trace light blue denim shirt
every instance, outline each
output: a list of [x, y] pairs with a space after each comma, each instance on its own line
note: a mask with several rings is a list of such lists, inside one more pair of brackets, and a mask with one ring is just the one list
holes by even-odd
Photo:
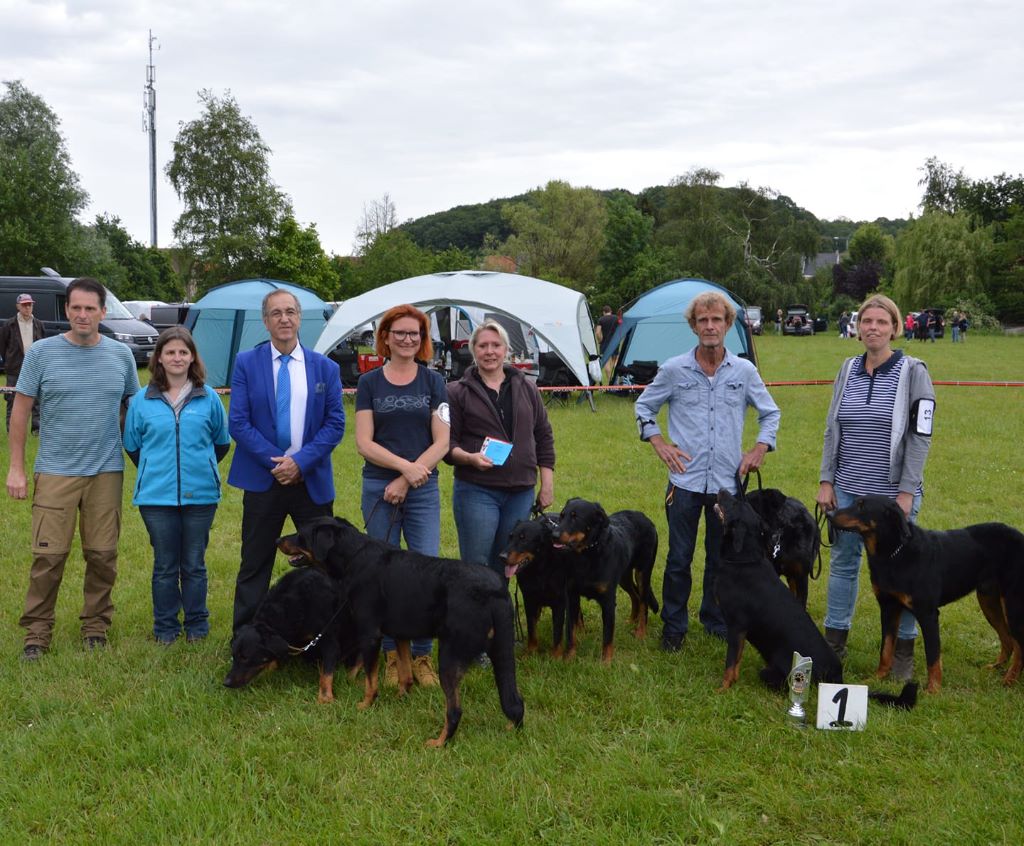
[[724, 359], [712, 379], [703, 372], [695, 357], [695, 349], [666, 361], [659, 369], [656, 376], [640, 396], [635, 405], [640, 436], [644, 441], [661, 432], [656, 419], [661, 406], [668, 403], [668, 426], [670, 440], [693, 459], [686, 464], [686, 473], [670, 473], [669, 478], [674, 486], [696, 493], [717, 493], [721, 488], [736, 493], [736, 477], [743, 454], [742, 443], [746, 406], [753, 406], [758, 412], [759, 432], [757, 440], [774, 450], [781, 412], [767, 390], [755, 366], [726, 350]]

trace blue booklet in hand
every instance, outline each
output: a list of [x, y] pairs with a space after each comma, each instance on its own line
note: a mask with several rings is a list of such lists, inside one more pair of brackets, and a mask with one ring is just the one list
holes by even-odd
[[490, 437], [484, 439], [480, 452], [492, 461], [494, 465], [499, 466], [504, 464], [511, 452], [513, 446], [510, 442]]

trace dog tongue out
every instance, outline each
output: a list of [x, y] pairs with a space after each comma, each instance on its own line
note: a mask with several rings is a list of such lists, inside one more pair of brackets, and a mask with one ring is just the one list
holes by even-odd
[[504, 569], [506, 579], [511, 579], [516, 573], [519, 568], [518, 565], [507, 564]]

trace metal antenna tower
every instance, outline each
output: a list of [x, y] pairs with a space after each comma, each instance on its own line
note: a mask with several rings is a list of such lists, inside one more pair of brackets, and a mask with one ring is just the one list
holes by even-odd
[[156, 156], [156, 116], [155, 67], [153, 63], [153, 53], [154, 43], [159, 51], [159, 44], [149, 29], [148, 45], [149, 49], [149, 63], [146, 69], [146, 82], [143, 101], [144, 105], [143, 130], [149, 134], [150, 205], [151, 227], [151, 247], [157, 247], [157, 207]]

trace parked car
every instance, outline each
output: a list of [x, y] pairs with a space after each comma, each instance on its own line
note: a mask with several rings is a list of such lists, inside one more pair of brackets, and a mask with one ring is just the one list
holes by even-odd
[[189, 313], [191, 303], [183, 302], [182, 303], [154, 305], [151, 309], [150, 316], [150, 321], [158, 333], [171, 326], [184, 324]]
[[745, 309], [746, 321], [752, 335], [763, 335], [763, 321], [762, 310], [760, 306], [747, 306]]
[[155, 306], [162, 306], [167, 304], [161, 301], [143, 300], [136, 300], [134, 301], [123, 301], [123, 305], [138, 319], [148, 322], [152, 322], [151, 317], [151, 309]]
[[826, 317], [817, 317], [813, 319], [813, 327], [814, 333], [820, 333], [828, 331], [828, 321]]
[[[60, 276], [48, 268], [43, 268], [44, 276], [34, 277], [0, 276], [0, 319], [8, 319], [16, 314], [16, 296], [21, 293], [30, 293], [35, 301], [34, 314], [44, 325], [47, 338], [71, 330], [65, 308], [67, 299], [66, 290], [72, 279]], [[136, 319], [108, 288], [106, 295], [106, 314], [100, 325], [100, 333], [128, 345], [138, 366], [147, 365], [158, 335], [153, 326]]]
[[783, 335], [813, 335], [815, 331], [812, 318], [806, 305], [800, 304], [787, 305], [784, 313], [783, 330]]
[[857, 329], [858, 311], [851, 311], [848, 333], [849, 337], [853, 338], [857, 338]]

